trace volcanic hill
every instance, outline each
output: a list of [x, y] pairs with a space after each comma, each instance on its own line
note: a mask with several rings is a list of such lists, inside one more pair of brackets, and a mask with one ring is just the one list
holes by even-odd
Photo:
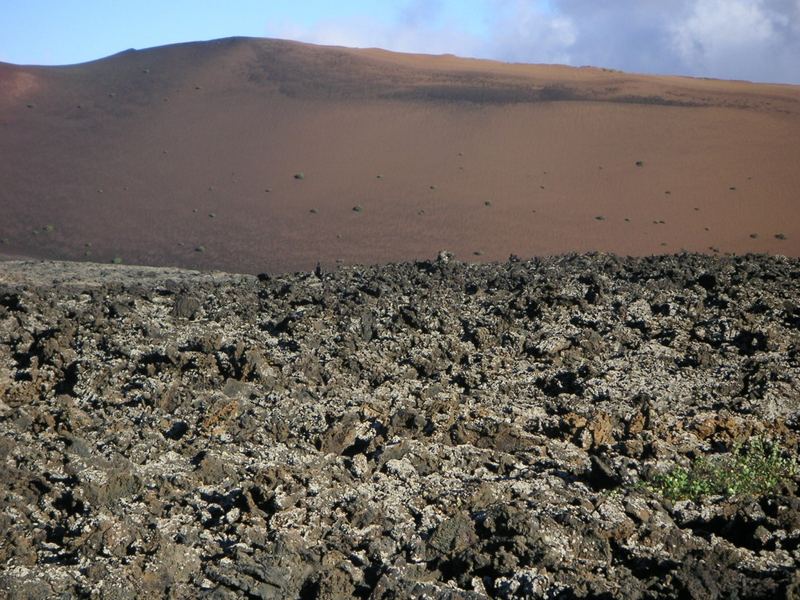
[[320, 46], [270, 39], [233, 38], [124, 52], [86, 64], [54, 67], [0, 65], [0, 251], [3, 255], [223, 269], [240, 272], [283, 271], [336, 263], [383, 262], [429, 257], [444, 247], [461, 259], [484, 260], [596, 250], [635, 255], [688, 251], [800, 255], [800, 168], [800, 89], [796, 86], [632, 75], [606, 69], [497, 63], [491, 61]]

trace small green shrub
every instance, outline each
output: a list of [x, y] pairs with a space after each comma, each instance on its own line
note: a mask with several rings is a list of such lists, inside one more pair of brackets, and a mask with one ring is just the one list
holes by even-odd
[[730, 454], [713, 457], [697, 457], [688, 468], [677, 467], [653, 480], [649, 487], [669, 500], [697, 500], [704, 497], [717, 495], [728, 496], [760, 496], [774, 491], [784, 482], [798, 475], [798, 462], [775, 442], [768, 442], [760, 437], [752, 437], [746, 445], [736, 445]]

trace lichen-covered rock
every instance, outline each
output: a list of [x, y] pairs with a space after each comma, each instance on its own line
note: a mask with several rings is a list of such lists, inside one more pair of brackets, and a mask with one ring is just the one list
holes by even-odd
[[624, 259], [607, 255], [569, 256], [487, 265], [463, 265], [444, 252], [434, 261], [258, 277], [135, 267], [65, 263], [0, 262], [0, 588], [14, 598], [87, 597], [258, 598], [508, 598], [603, 597], [648, 598], [794, 597], [800, 588], [800, 480], [788, 478], [765, 497], [670, 502], [645, 485], [656, 475], [702, 454], [727, 451], [754, 435], [770, 436], [797, 453], [800, 416], [800, 261], [779, 257], [709, 257], [690, 255]]

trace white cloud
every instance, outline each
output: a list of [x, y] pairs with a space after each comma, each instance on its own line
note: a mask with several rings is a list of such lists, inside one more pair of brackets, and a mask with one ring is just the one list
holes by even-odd
[[670, 26], [676, 53], [686, 71], [695, 74], [726, 78], [741, 78], [765, 81], [783, 81], [800, 83], [800, 3], [794, 0], [696, 0]]
[[[800, 0], [459, 0], [407, 0], [398, 3], [393, 18], [362, 17], [318, 22], [308, 28], [287, 24], [269, 31], [271, 35], [318, 43], [362, 47], [378, 47], [405, 52], [448, 53], [510, 61], [602, 66], [637, 72], [678, 74], [781, 82], [800, 83]], [[468, 26], [465, 14], [472, 19]]]
[[485, 54], [490, 57], [513, 61], [531, 61], [547, 63], [570, 63], [570, 50], [577, 40], [577, 32], [573, 19], [569, 16], [551, 10], [546, 3], [521, 0], [496, 0], [487, 18], [490, 34], [485, 43]]
[[391, 22], [367, 16], [345, 20], [321, 20], [308, 28], [285, 22], [273, 27], [268, 34], [272, 36], [320, 44], [356, 47], [375, 47], [402, 52], [416, 52], [436, 54], [455, 53], [470, 55], [476, 51], [478, 39], [460, 28], [450, 26], [442, 14], [443, 4], [436, 0], [413, 0], [402, 5]]
[[769, 45], [776, 35], [776, 20], [780, 15], [769, 14], [761, 1], [733, 0], [698, 0], [686, 17], [679, 20], [671, 26], [675, 46], [681, 60], [697, 69], [712, 72], [729, 70], [729, 65], [735, 62], [742, 66], [742, 61], [750, 62], [759, 49]]

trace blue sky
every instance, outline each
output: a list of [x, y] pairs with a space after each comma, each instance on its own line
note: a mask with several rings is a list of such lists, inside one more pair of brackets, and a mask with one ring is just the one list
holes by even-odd
[[231, 36], [279, 37], [311, 42], [432, 53], [449, 53], [511, 61], [594, 65], [638, 72], [665, 73], [778, 82], [800, 83], [800, 0], [293, 0], [137, 0], [0, 0], [0, 61], [22, 64], [66, 64], [86, 61], [127, 49]]

